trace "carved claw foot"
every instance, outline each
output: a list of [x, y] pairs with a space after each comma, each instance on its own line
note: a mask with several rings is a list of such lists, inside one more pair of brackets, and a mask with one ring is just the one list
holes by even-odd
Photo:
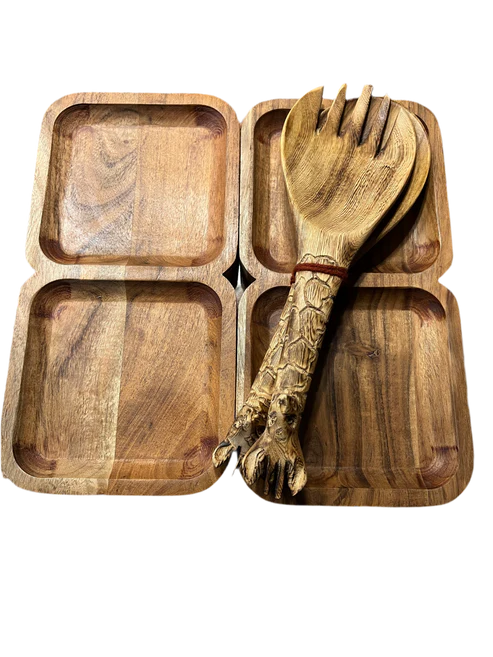
[[265, 414], [253, 409], [249, 407], [243, 407], [230, 429], [225, 439], [217, 446], [212, 455], [213, 465], [218, 467], [227, 461], [235, 451], [237, 451], [239, 462], [251, 446], [253, 445], [264, 428], [266, 423]]
[[307, 478], [304, 458], [298, 436], [298, 428], [301, 417], [299, 410], [301, 405], [296, 395], [280, 394], [272, 398], [269, 410], [266, 429], [260, 438], [247, 451], [241, 462], [241, 468], [245, 481], [252, 486], [261, 475], [265, 479], [264, 494], [268, 494], [272, 483], [276, 499], [280, 499], [285, 480], [292, 494], [296, 495], [304, 486]]

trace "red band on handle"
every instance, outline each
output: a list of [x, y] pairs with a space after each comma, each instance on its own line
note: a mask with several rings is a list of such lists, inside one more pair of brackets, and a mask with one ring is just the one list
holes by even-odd
[[291, 286], [295, 281], [297, 271], [308, 271], [327, 274], [346, 280], [348, 276], [348, 271], [346, 268], [333, 265], [329, 265], [318, 263], [299, 263], [294, 267], [290, 281]]

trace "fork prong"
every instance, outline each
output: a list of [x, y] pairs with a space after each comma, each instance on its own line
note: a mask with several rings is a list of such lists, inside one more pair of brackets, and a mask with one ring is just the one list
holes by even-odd
[[333, 134], [338, 134], [346, 102], [346, 93], [347, 85], [343, 84], [339, 90], [335, 99], [329, 108], [326, 109], [321, 112], [318, 123], [318, 130], [332, 133]]
[[351, 116], [351, 128], [356, 139], [360, 141], [363, 129], [371, 100], [373, 87], [370, 85], [365, 85], [360, 96], [357, 101]]
[[309, 92], [299, 99], [292, 108], [288, 117], [299, 128], [311, 132], [315, 131], [321, 107], [323, 95], [323, 87], [318, 87]]
[[384, 127], [379, 145], [379, 151], [382, 151], [386, 146], [392, 132], [395, 123], [401, 110], [400, 106], [394, 102], [391, 101], [386, 122]]
[[369, 128], [369, 136], [368, 138], [370, 146], [374, 152], [378, 151], [382, 138], [387, 121], [389, 113], [391, 101], [387, 94], [381, 101], [376, 115], [374, 120]]

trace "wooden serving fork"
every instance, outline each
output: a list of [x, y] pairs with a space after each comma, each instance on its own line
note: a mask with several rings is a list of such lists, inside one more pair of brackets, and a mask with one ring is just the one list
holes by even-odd
[[[281, 142], [283, 165], [288, 191], [298, 224], [300, 256], [297, 275], [271, 346], [266, 356], [269, 366], [258, 373], [274, 380], [265, 432], [249, 448], [241, 463], [242, 471], [248, 483], [253, 484], [260, 474], [264, 474], [266, 493], [273, 478], [276, 496], [280, 497], [285, 478], [293, 494], [297, 493], [306, 483], [306, 473], [298, 435], [298, 428], [327, 322], [341, 279], [360, 248], [400, 194], [413, 168], [416, 151], [416, 135], [409, 113], [384, 98], [373, 117], [367, 116], [371, 98], [371, 86], [365, 88], [342, 132], [340, 128], [345, 105], [345, 87], [343, 87], [329, 110], [321, 113], [322, 89], [317, 89], [303, 97], [293, 108], [286, 121]], [[252, 439], [251, 426], [260, 410], [252, 405], [250, 413], [243, 414], [233, 431], [238, 436], [243, 429], [247, 445]], [[226, 439], [216, 450], [216, 457], [231, 448]], [[264, 407], [269, 401], [261, 399]]]

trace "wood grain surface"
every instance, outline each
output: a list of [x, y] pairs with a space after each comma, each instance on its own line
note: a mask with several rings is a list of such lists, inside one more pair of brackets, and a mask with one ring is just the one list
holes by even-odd
[[[472, 473], [472, 445], [457, 305], [451, 293], [438, 283], [439, 276], [450, 266], [452, 254], [441, 137], [435, 117], [425, 108], [415, 103], [401, 103], [416, 114], [427, 130], [432, 152], [430, 177], [418, 201], [399, 225], [355, 265], [356, 269], [335, 303], [301, 428], [301, 444], [307, 460], [308, 483], [298, 496], [282, 495], [281, 503], [401, 506], [435, 505], [453, 500], [466, 486]], [[242, 124], [240, 251], [242, 263], [254, 280], [241, 299], [239, 309], [237, 409], [241, 407], [262, 360], [288, 294], [289, 274], [297, 256], [289, 239], [280, 244], [280, 234], [290, 234], [292, 215], [284, 213], [287, 202], [280, 164], [279, 140], [285, 118], [294, 101], [274, 100], [255, 106]], [[263, 482], [253, 488], [263, 495]]]
[[41, 132], [27, 248], [28, 260], [37, 271], [21, 291], [4, 406], [2, 426], [2, 465], [4, 474], [20, 486], [31, 490], [60, 493], [191, 494], [209, 487], [222, 473], [212, 467], [211, 453], [234, 417], [236, 298], [233, 286], [224, 275], [236, 261], [238, 230], [239, 123], [230, 106], [211, 96], [147, 94], [78, 94], [58, 100], [46, 113]]

